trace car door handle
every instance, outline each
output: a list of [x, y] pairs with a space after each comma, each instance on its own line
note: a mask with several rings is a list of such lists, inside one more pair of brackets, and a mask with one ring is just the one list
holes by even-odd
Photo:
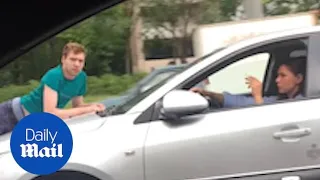
[[300, 129], [296, 129], [286, 130], [274, 133], [274, 138], [278, 139], [285, 138], [299, 138], [310, 135], [311, 133], [311, 128], [298, 128]]

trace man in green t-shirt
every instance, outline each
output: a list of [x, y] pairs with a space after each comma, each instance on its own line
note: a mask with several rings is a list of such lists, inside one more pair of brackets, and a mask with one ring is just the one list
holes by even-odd
[[[61, 60], [61, 64], [47, 71], [41, 79], [39, 86], [28, 94], [21, 97], [17, 97], [15, 98], [0, 104], [0, 135], [11, 131], [17, 122], [25, 116], [31, 113], [42, 112], [47, 112], [55, 115], [63, 119], [84, 114], [98, 112], [105, 110], [105, 105], [98, 103], [88, 104], [84, 103], [83, 97], [87, 89], [86, 82], [87, 84], [87, 75], [83, 70], [85, 63], [85, 58], [86, 54], [85, 49], [81, 44], [75, 43], [69, 43], [64, 46]], [[72, 101], [72, 108], [68, 109], [63, 109], [69, 101]]]

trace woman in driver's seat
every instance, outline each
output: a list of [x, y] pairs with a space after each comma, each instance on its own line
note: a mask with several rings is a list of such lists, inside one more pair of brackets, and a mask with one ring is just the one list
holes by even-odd
[[287, 99], [294, 99], [303, 98], [302, 93], [303, 89], [306, 66], [306, 62], [304, 58], [294, 58], [296, 59], [291, 59], [287, 62], [280, 65], [278, 69], [277, 77], [275, 81], [277, 86], [279, 95], [278, 96], [262, 97], [262, 83], [258, 80], [251, 76], [246, 78], [246, 84], [248, 84], [248, 88], [251, 88], [252, 97], [249, 97], [241, 95], [233, 95], [227, 92], [221, 93], [210, 92], [199, 88], [192, 88], [191, 91], [196, 92], [214, 99], [218, 101], [224, 107], [235, 107], [252, 105], [257, 104], [270, 103], [274, 102], [278, 100]]

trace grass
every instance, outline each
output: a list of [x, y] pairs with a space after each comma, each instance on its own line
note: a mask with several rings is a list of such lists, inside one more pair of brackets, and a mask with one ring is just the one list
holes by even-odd
[[[105, 99], [109, 97], [113, 97], [109, 95], [89, 95], [84, 97], [84, 101], [87, 103], [97, 102]], [[71, 108], [71, 102], [69, 102], [66, 106], [65, 108]]]

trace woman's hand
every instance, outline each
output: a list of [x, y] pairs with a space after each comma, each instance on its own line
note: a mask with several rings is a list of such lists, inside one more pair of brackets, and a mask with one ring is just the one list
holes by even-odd
[[193, 88], [191, 88], [190, 91], [201, 94], [201, 95], [205, 95], [205, 90], [201, 88], [195, 87]]
[[252, 76], [250, 76], [246, 78], [246, 84], [248, 84], [248, 88], [251, 88], [252, 94], [252, 95], [254, 98], [257, 104], [259, 104], [263, 103], [262, 92], [262, 84], [259, 80]]

